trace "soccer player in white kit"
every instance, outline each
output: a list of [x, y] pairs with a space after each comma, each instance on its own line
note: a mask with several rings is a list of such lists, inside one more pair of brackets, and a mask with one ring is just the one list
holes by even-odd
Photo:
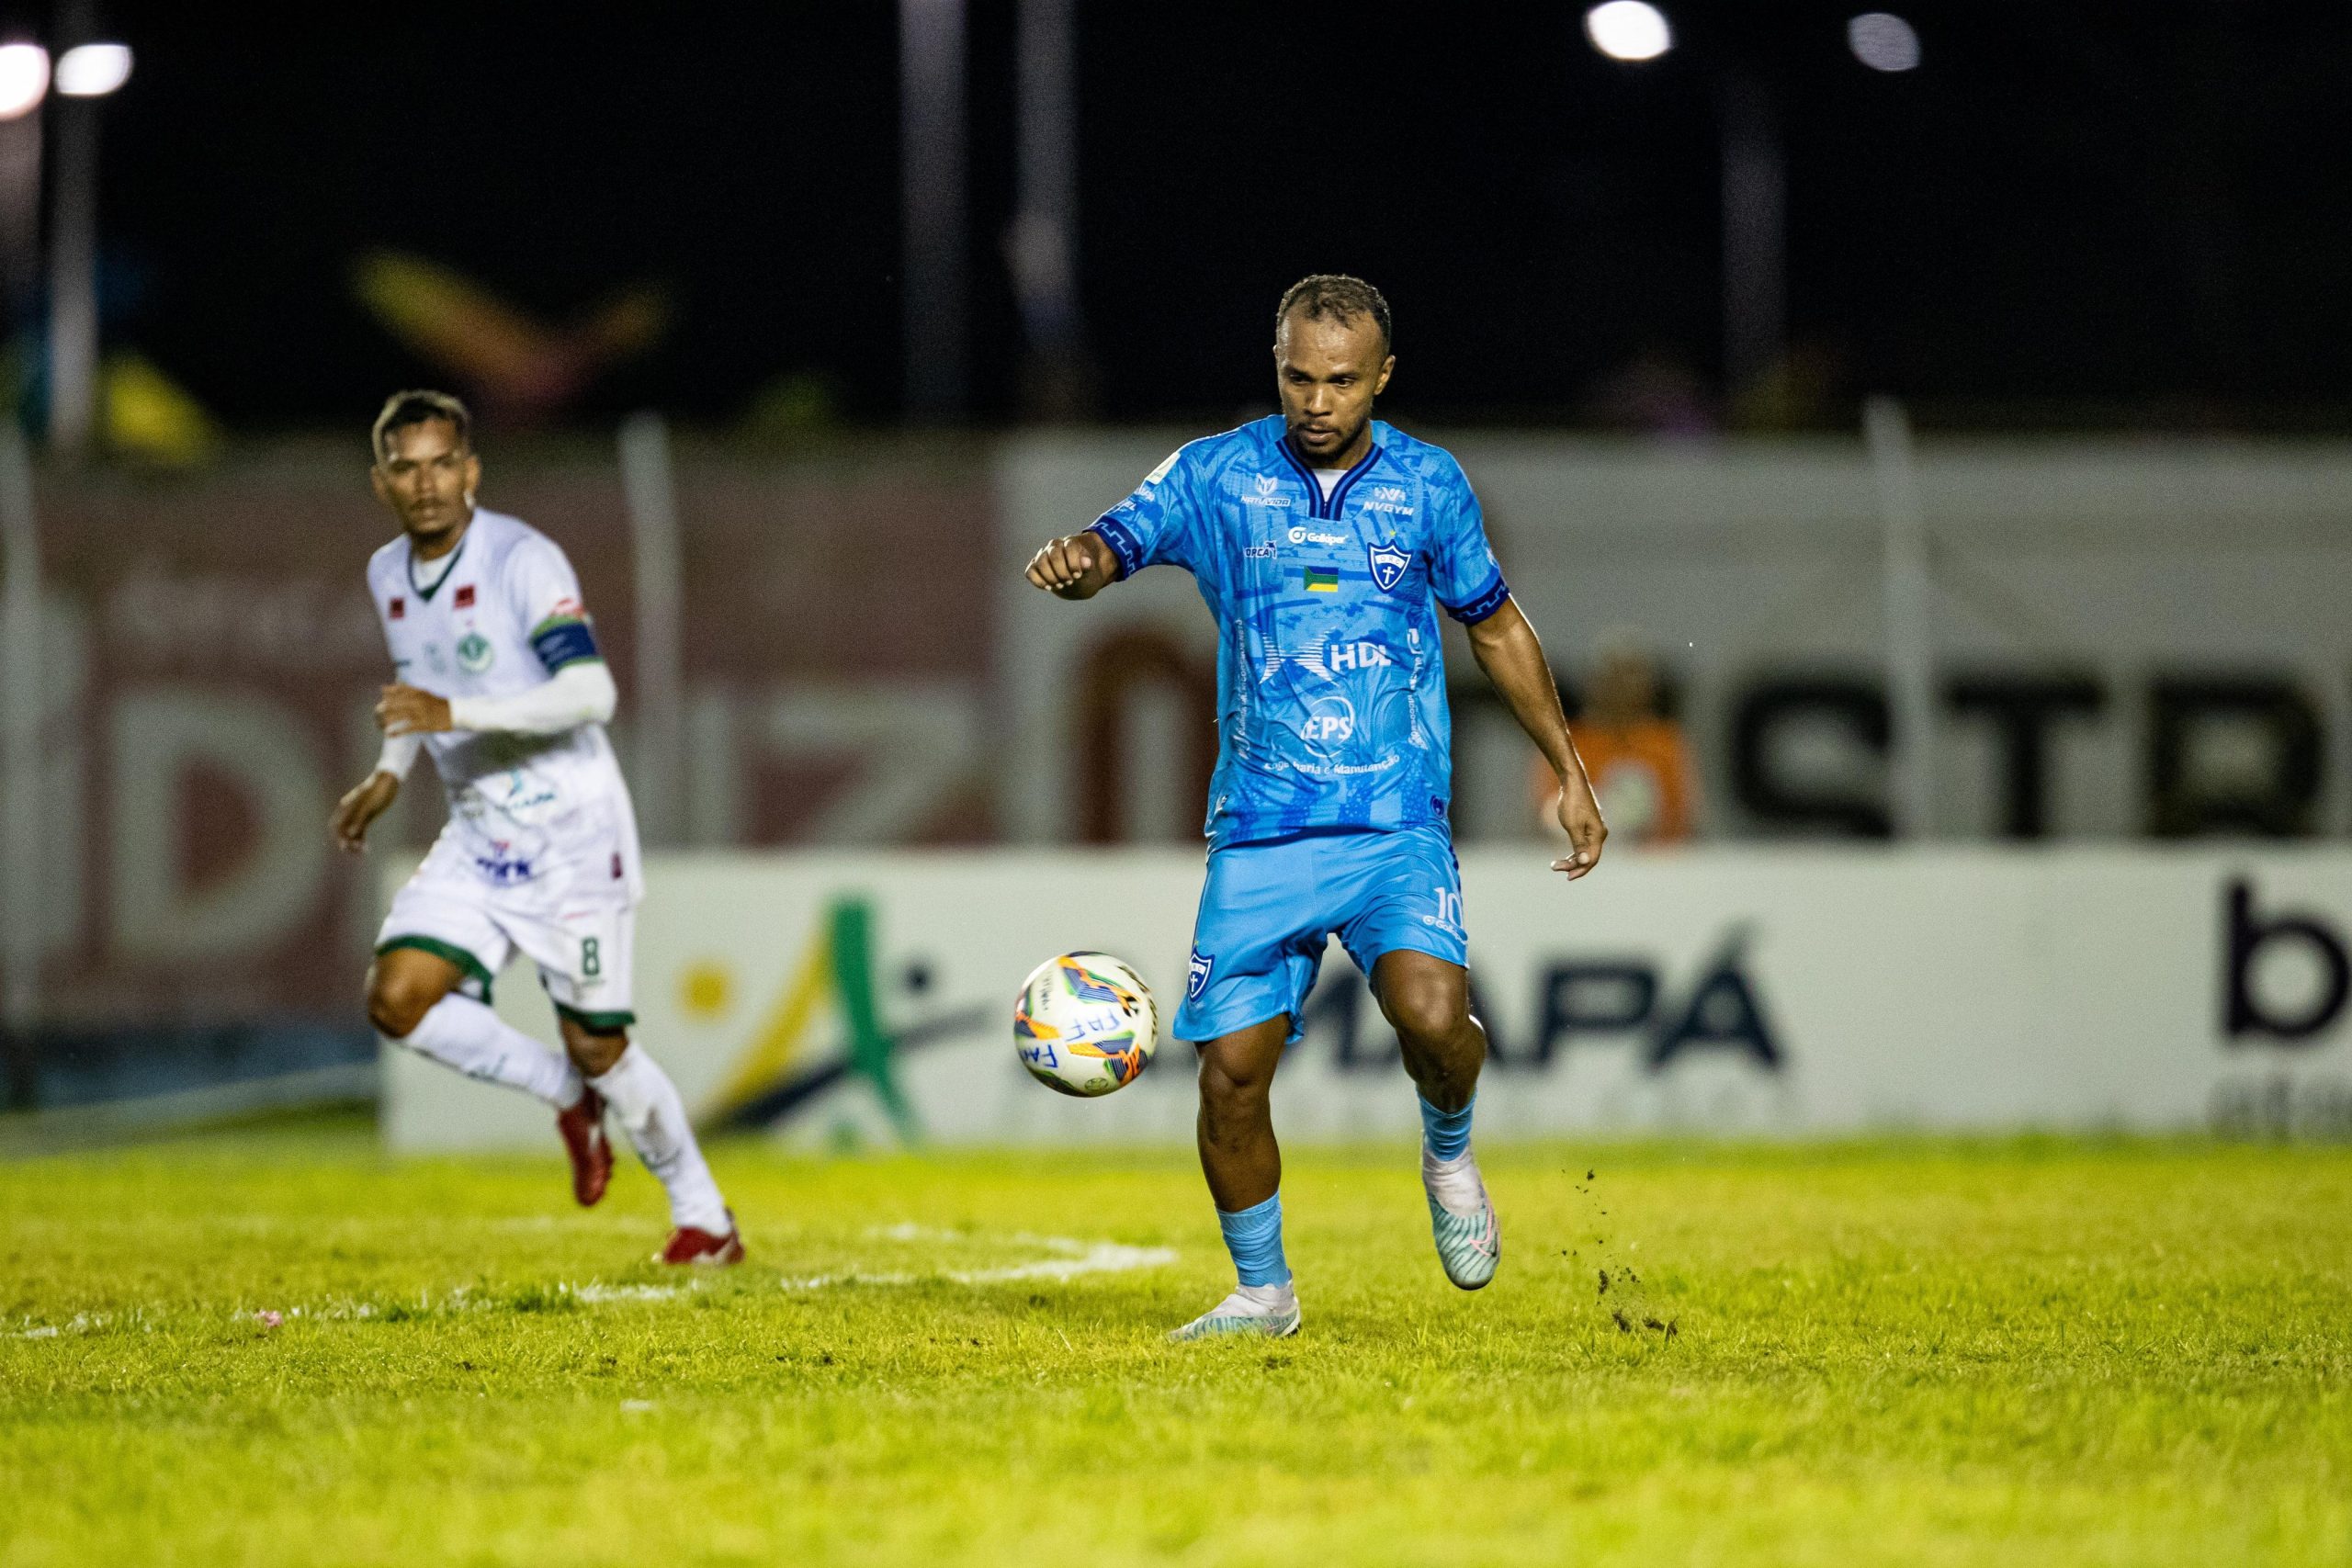
[[[430, 750], [448, 799], [449, 819], [420, 868], [396, 897], [379, 934], [368, 985], [368, 1014], [385, 1037], [471, 1077], [524, 1090], [554, 1107], [581, 1205], [602, 1199], [613, 1165], [603, 1121], [608, 1106], [669, 1198], [674, 1229], [656, 1260], [674, 1264], [734, 1264], [744, 1249], [673, 1083], [646, 1050], [631, 1042], [631, 938], [642, 886], [632, 801], [604, 728], [616, 708], [616, 689], [597, 650], [574, 572], [559, 546], [518, 519], [474, 506], [481, 474], [465, 405], [447, 394], [410, 390], [390, 398], [373, 427], [373, 490], [400, 519], [404, 535], [374, 553], [367, 573], [397, 675], [375, 710], [386, 739], [376, 771], [338, 803], [331, 825], [340, 846], [357, 853], [368, 827], [392, 802], [419, 750]], [[560, 1055], [499, 1020], [489, 1006], [491, 982], [516, 950], [531, 958], [555, 1007], [566, 1052]]]

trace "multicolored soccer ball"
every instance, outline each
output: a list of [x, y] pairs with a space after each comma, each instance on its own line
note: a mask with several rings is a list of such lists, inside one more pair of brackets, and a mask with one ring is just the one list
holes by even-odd
[[1026, 980], [1013, 1016], [1014, 1043], [1022, 1062], [1033, 1076], [1058, 1092], [1080, 1097], [1100, 1097], [1130, 1084], [1148, 1064], [1157, 1047], [1158, 1016], [1156, 1002], [1147, 986], [1128, 964], [1105, 953], [1082, 952], [1062, 954], [1038, 966]]

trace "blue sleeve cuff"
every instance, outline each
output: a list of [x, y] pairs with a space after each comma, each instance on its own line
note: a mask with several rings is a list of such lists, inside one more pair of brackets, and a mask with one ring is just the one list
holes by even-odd
[[531, 635], [531, 644], [543, 667], [551, 674], [571, 664], [597, 660], [601, 658], [588, 623], [579, 620], [560, 620], [546, 624]]
[[1474, 625], [1492, 617], [1511, 596], [1504, 578], [1498, 572], [1488, 587], [1460, 605], [1448, 604], [1444, 606], [1452, 617], [1465, 625]]
[[1120, 566], [1119, 577], [1125, 579], [1141, 569], [1145, 563], [1143, 546], [1127, 526], [1107, 513], [1090, 527], [1109, 545]]

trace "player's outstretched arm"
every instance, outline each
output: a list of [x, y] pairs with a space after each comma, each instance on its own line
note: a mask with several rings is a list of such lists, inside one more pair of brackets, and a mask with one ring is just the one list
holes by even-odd
[[1551, 764], [1562, 785], [1558, 817], [1572, 843], [1571, 853], [1552, 863], [1572, 881], [1588, 874], [1598, 864], [1608, 830], [1566, 726], [1557, 690], [1537, 635], [1514, 600], [1508, 599], [1494, 615], [1466, 627], [1475, 655], [1524, 729]]
[[1069, 600], [1090, 599], [1118, 578], [1118, 563], [1114, 553], [1099, 535], [1089, 531], [1051, 540], [1034, 556], [1025, 573], [1033, 585]]
[[401, 781], [396, 774], [379, 768], [362, 783], [343, 795], [332, 814], [329, 827], [335, 845], [347, 853], [364, 853], [365, 837], [371, 825], [395, 801]]

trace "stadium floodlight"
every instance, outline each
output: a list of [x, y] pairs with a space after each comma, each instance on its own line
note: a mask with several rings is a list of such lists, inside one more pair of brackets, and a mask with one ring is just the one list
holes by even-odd
[[56, 62], [53, 82], [57, 93], [67, 97], [96, 97], [107, 96], [119, 89], [129, 80], [132, 66], [131, 50], [119, 42], [95, 42], [79, 45], [64, 51]]
[[1607, 0], [1586, 12], [1583, 28], [1593, 49], [1611, 59], [1626, 62], [1645, 62], [1665, 54], [1673, 45], [1672, 31], [1664, 14], [1645, 0]]
[[51, 81], [51, 63], [47, 51], [36, 44], [17, 42], [0, 45], [0, 121], [17, 118], [38, 107], [46, 95]]
[[1851, 17], [1847, 28], [1849, 45], [1858, 61], [1871, 70], [1886, 73], [1906, 72], [1917, 68], [1921, 61], [1920, 40], [1915, 28], [1904, 18], [1886, 12], [1870, 12]]

